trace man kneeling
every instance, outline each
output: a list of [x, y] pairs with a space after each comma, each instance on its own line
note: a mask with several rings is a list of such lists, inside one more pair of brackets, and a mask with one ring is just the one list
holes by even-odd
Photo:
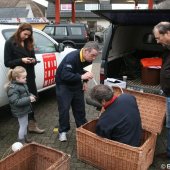
[[96, 134], [102, 137], [106, 138], [130, 145], [138, 147], [140, 145], [141, 133], [142, 135], [141, 120], [139, 110], [137, 104], [136, 99], [133, 95], [127, 94], [122, 94], [118, 97], [114, 95], [113, 91], [109, 86], [100, 84], [102, 85], [97, 85], [91, 89], [90, 96], [93, 99], [100, 103], [103, 107], [103, 112], [99, 118], [99, 119], [96, 126]]

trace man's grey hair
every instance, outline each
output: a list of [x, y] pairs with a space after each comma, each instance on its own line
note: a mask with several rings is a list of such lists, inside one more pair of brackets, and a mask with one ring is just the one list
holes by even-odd
[[86, 43], [83, 48], [86, 48], [90, 50], [95, 49], [96, 51], [100, 51], [100, 48], [98, 43], [94, 41], [90, 41]]
[[97, 85], [92, 88], [90, 92], [90, 97], [95, 100], [101, 104], [102, 102], [102, 100], [108, 101], [112, 99], [113, 95], [113, 91], [110, 87], [106, 85], [100, 84], [101, 85]]
[[161, 22], [154, 26], [153, 33], [156, 28], [158, 30], [160, 34], [164, 34], [168, 32], [169, 30], [170, 32], [170, 22], [164, 21], [165, 22]]

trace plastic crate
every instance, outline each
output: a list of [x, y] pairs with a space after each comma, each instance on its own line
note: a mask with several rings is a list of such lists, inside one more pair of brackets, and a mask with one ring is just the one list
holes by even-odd
[[[92, 165], [100, 169], [111, 170], [146, 170], [152, 164], [153, 160], [156, 142], [157, 137], [157, 133], [160, 133], [162, 129], [165, 116], [166, 102], [164, 97], [156, 95], [150, 94], [129, 90], [124, 89], [123, 91], [126, 93], [130, 93], [136, 97], [139, 108], [141, 114], [143, 133], [143, 137], [141, 141], [141, 147], [136, 147], [130, 146], [125, 144], [100, 137], [95, 134], [95, 128], [97, 120], [91, 121], [80, 127], [76, 129], [77, 149], [77, 155], [79, 159]], [[119, 89], [114, 87], [115, 95], [119, 95], [121, 93]]]
[[162, 58], [154, 57], [156, 58], [145, 58], [141, 59], [141, 66], [142, 64], [141, 73], [141, 79], [143, 84], [152, 85], [158, 85], [160, 82], [160, 71], [162, 63]]
[[26, 145], [20, 150], [13, 153], [0, 161], [0, 170], [69, 170], [70, 168], [70, 156], [60, 151], [58, 151], [49, 147], [35, 143], [31, 143], [31, 144]]
[[141, 76], [142, 84], [151, 85], [158, 85], [160, 82], [160, 68], [155, 67], [155, 68], [146, 67], [142, 67]]

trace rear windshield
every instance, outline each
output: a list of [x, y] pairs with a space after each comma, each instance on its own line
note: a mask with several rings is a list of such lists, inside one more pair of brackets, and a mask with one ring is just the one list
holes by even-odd
[[71, 27], [70, 30], [71, 30], [71, 34], [74, 35], [82, 35], [82, 27]]

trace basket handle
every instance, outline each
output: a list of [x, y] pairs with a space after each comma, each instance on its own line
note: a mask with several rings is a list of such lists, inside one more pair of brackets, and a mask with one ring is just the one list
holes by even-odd
[[115, 84], [115, 85], [111, 87], [118, 87], [123, 95], [123, 92], [124, 94], [123, 90], [119, 85]]

